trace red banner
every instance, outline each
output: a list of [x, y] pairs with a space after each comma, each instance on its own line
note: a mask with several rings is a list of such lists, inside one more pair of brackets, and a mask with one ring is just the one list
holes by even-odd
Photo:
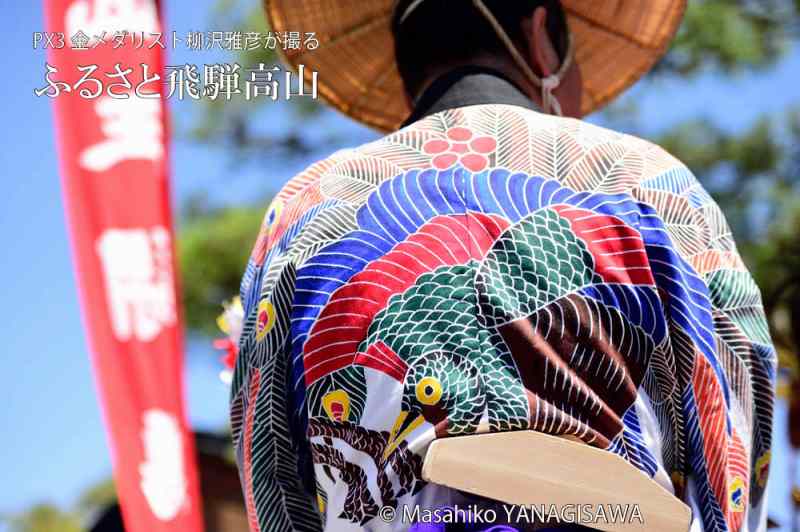
[[171, 43], [162, 32], [156, 3], [152, 0], [46, 0], [47, 32], [34, 35], [34, 45], [47, 49], [46, 82], [36, 94], [53, 99], [63, 188], [84, 320], [106, 425], [109, 430], [115, 479], [126, 528], [130, 532], [202, 531], [202, 519], [193, 439], [186, 423], [183, 401], [183, 342], [177, 295], [167, 158], [169, 133], [163, 79], [165, 49]]

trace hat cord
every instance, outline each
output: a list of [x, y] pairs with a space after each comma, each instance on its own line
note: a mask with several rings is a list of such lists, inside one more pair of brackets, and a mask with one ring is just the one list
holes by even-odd
[[521, 70], [534, 85], [541, 88], [541, 96], [544, 113], [554, 112], [557, 116], [563, 116], [562, 108], [557, 98], [553, 93], [560, 85], [563, 78], [571, 64], [574, 54], [574, 50], [572, 34], [568, 32], [568, 49], [564, 60], [556, 73], [544, 78], [539, 78], [524, 59], [499, 22], [482, 0], [473, 0], [473, 3], [490, 24]]
[[[571, 33], [568, 33], [568, 49], [565, 57], [557, 73], [553, 74], [542, 79], [537, 76], [524, 59], [499, 22], [482, 0], [473, 0], [473, 4], [489, 23], [525, 76], [536, 86], [541, 88], [541, 94], [543, 109], [545, 113], [553, 112], [559, 116], [563, 116], [561, 105], [553, 93], [560, 85], [566, 72], [572, 63], [574, 52], [573, 38]], [[400, 18], [400, 25], [421, 4], [424, 0], [414, 0], [408, 7]]]

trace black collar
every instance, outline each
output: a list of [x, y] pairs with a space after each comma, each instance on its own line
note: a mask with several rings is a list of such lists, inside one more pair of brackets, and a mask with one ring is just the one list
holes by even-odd
[[417, 100], [413, 111], [403, 124], [404, 127], [429, 115], [450, 109], [473, 105], [488, 104], [502, 104], [515, 105], [530, 109], [536, 110], [535, 106], [519, 87], [501, 73], [491, 68], [472, 66], [467, 66], [454, 69], [436, 79], [422, 94]]

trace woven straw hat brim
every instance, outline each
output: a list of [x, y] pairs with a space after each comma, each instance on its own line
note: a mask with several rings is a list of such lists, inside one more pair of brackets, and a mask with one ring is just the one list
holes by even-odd
[[[309, 79], [313, 70], [318, 72], [317, 86], [320, 95], [336, 108], [357, 120], [383, 131], [396, 130], [410, 113], [395, 60], [393, 39], [390, 27], [394, 0], [264, 0], [271, 31], [315, 32], [319, 45], [317, 49], [286, 50], [283, 54], [288, 65], [296, 71], [300, 64], [304, 65], [305, 78]], [[580, 66], [583, 79], [582, 112], [584, 116], [604, 106], [648, 72], [665, 52], [680, 24], [686, 7], [686, 0], [562, 0], [575, 41], [575, 60]]]

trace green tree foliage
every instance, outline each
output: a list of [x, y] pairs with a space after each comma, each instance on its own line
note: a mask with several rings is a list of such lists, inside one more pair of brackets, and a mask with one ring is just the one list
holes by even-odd
[[797, 37], [800, 12], [800, 0], [690, 0], [684, 21], [670, 52], [654, 74], [664, 73], [685, 75], [709, 68], [719, 68], [728, 73], [732, 73], [750, 68], [762, 68], [770, 66], [785, 52], [790, 41]]
[[117, 495], [115, 485], [113, 478], [109, 477], [90, 487], [80, 495], [77, 505], [76, 510], [80, 515], [89, 515], [117, 501]]
[[116, 501], [116, 492], [113, 479], [107, 478], [88, 488], [85, 492], [81, 494], [74, 508], [64, 509], [49, 503], [43, 503], [37, 504], [20, 514], [0, 519], [0, 522], [6, 521], [11, 532], [84, 532], [92, 519], [106, 506]]
[[53, 505], [44, 503], [34, 506], [22, 514], [7, 519], [9, 527], [12, 532], [83, 532], [84, 528], [82, 527], [80, 519], [76, 513], [64, 511]]
[[216, 318], [222, 311], [222, 303], [238, 294], [239, 286], [250, 253], [259, 230], [265, 206], [242, 207], [213, 210], [190, 210], [178, 231], [178, 255], [181, 274], [182, 296], [187, 326], [191, 329], [212, 336], [217, 336], [221, 334], [216, 325]]
[[771, 332], [778, 350], [781, 365], [788, 370], [793, 379], [797, 379], [800, 374], [800, 290], [800, 238], [797, 233], [800, 226], [800, 206], [796, 206], [777, 223], [773, 224], [764, 239], [759, 243], [750, 243], [745, 252], [753, 265], [753, 270], [762, 292], [766, 309], [770, 318]]

